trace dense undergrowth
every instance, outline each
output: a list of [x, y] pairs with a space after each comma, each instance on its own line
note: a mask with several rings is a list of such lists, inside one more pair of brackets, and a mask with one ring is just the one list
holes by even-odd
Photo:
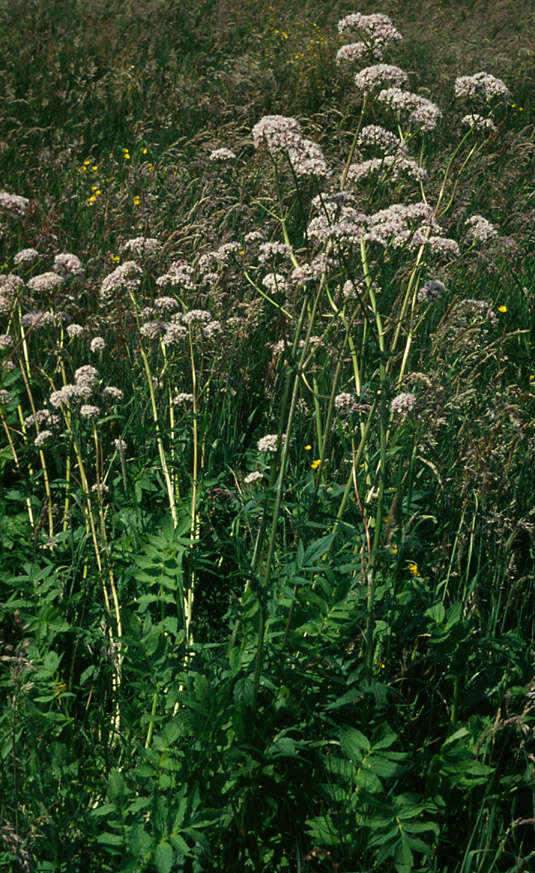
[[520, 873], [535, 859], [534, 731], [535, 715], [534, 628], [535, 268], [533, 257], [533, 10], [528, 3], [518, 17], [507, 3], [360, 3], [358, 16], [347, 3], [147, 2], [20, 0], [0, 6], [0, 64], [5, 94], [0, 119], [0, 382], [1, 560], [0, 861], [3, 869], [30, 871], [293, 871], [301, 873]]

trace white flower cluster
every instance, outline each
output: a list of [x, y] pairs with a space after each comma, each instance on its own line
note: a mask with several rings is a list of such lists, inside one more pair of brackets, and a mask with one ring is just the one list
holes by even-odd
[[99, 376], [98, 370], [94, 367], [90, 365], [84, 365], [75, 370], [75, 383], [78, 385], [86, 385], [92, 392], [96, 387], [98, 382]]
[[139, 258], [155, 256], [161, 251], [161, 243], [156, 238], [149, 238], [141, 236], [126, 241], [120, 248], [121, 252]]
[[69, 277], [84, 277], [84, 270], [81, 261], [77, 256], [71, 253], [62, 253], [55, 256], [53, 267], [54, 271], [64, 278]]
[[394, 155], [387, 155], [382, 158], [373, 158], [350, 166], [347, 175], [348, 182], [356, 183], [376, 173], [383, 173], [395, 182], [399, 179], [400, 174], [405, 174], [419, 182], [424, 181], [427, 176], [425, 169], [419, 166], [413, 159]]
[[408, 83], [408, 74], [396, 66], [381, 63], [376, 65], [364, 68], [355, 75], [354, 82], [358, 90], [364, 94], [368, 94], [375, 89], [387, 83], [392, 83], [393, 87], [402, 88], [407, 87]]
[[321, 149], [319, 145], [308, 139], [303, 138], [296, 145], [292, 146], [288, 149], [288, 156], [292, 166], [295, 175], [299, 177], [306, 176], [313, 176], [324, 177], [330, 174]]
[[401, 416], [405, 415], [413, 410], [416, 402], [416, 398], [414, 394], [410, 393], [401, 393], [394, 398], [391, 403], [390, 409], [391, 415]]
[[183, 324], [187, 325], [194, 324], [205, 324], [213, 319], [209, 311], [195, 309], [189, 311], [181, 316], [181, 320]]
[[248, 244], [252, 244], [256, 242], [263, 242], [265, 239], [265, 235], [260, 231], [249, 231], [245, 236], [245, 242]]
[[0, 211], [12, 217], [20, 218], [24, 216], [28, 208], [30, 201], [26, 198], [19, 195], [9, 193], [5, 191], [0, 191]]
[[263, 264], [267, 261], [278, 256], [286, 258], [290, 257], [291, 253], [291, 249], [284, 243], [276, 242], [262, 242], [259, 247], [258, 260], [259, 264]]
[[373, 214], [369, 219], [369, 228], [364, 237], [366, 241], [376, 243], [385, 247], [391, 244], [395, 248], [407, 245], [414, 248], [420, 245], [429, 243], [429, 229], [438, 231], [441, 229], [435, 219], [432, 207], [424, 202], [406, 205], [402, 204], [394, 204]]
[[369, 125], [362, 128], [357, 139], [357, 144], [359, 147], [366, 146], [375, 146], [379, 148], [386, 154], [398, 152], [407, 153], [407, 148], [406, 143], [390, 131], [379, 125]]
[[346, 62], [351, 63], [355, 62], [367, 57], [369, 50], [365, 43], [361, 42], [350, 43], [343, 46], [339, 49], [336, 55], [336, 63], [339, 65]]
[[179, 307], [179, 303], [175, 298], [167, 296], [161, 296], [154, 299], [154, 309], [158, 311], [167, 312], [172, 312], [176, 311]]
[[59, 319], [60, 313], [56, 313], [56, 314], [49, 310], [31, 310], [23, 315], [21, 319], [21, 323], [24, 328], [29, 328], [33, 329], [42, 327], [53, 324]]
[[402, 41], [401, 35], [393, 25], [391, 20], [387, 15], [380, 13], [375, 13], [367, 15], [360, 13], [351, 13], [338, 22], [338, 32], [342, 35], [357, 32], [362, 36], [365, 45], [370, 51], [373, 57], [380, 60], [388, 47]]
[[408, 112], [408, 122], [414, 125], [424, 131], [430, 131], [434, 129], [442, 115], [441, 111], [432, 101], [411, 92], [407, 92], [395, 87], [391, 87], [381, 91], [377, 97], [378, 101], [385, 104], [398, 114], [402, 112]]
[[477, 132], [484, 132], [495, 133], [497, 129], [491, 118], [484, 117], [476, 113], [465, 115], [461, 120], [461, 125], [464, 127], [472, 128]]
[[19, 266], [33, 263], [37, 259], [39, 258], [39, 253], [36, 249], [32, 248], [27, 248], [19, 251], [14, 257], [14, 265]]
[[187, 290], [193, 290], [196, 286], [194, 275], [194, 270], [184, 259], [172, 262], [167, 272], [156, 279], [156, 285], [159, 287], [170, 287], [179, 286]]
[[88, 418], [86, 419], [97, 417], [100, 413], [100, 408], [94, 405], [85, 404], [80, 407], [80, 415], [84, 418]]
[[114, 403], [118, 403], [122, 400], [124, 395], [122, 390], [114, 386], [107, 386], [102, 390], [102, 395], [105, 399], [109, 400]]
[[166, 323], [159, 321], [148, 321], [141, 325], [139, 331], [141, 336], [150, 340], [158, 340], [164, 332], [166, 328]]
[[102, 351], [105, 349], [106, 345], [104, 338], [100, 336], [97, 336], [92, 339], [90, 343], [90, 351], [93, 353], [97, 353]]
[[285, 277], [279, 273], [270, 273], [262, 278], [262, 285], [272, 293], [275, 292], [286, 292], [288, 289], [288, 283]]
[[181, 392], [175, 395], [173, 399], [173, 404], [178, 405], [186, 403], [193, 403], [194, 398], [192, 393]]
[[212, 150], [209, 156], [209, 160], [213, 162], [230, 161], [235, 159], [236, 157], [235, 153], [231, 150], [223, 147], [218, 149]]
[[254, 471], [244, 476], [244, 485], [252, 485], [260, 481], [264, 478], [263, 474], [259, 471]]
[[53, 437], [53, 432], [47, 429], [44, 429], [37, 435], [34, 441], [34, 445], [39, 448], [40, 448]]
[[[257, 445], [257, 449], [261, 452], [269, 452], [276, 453], [278, 446], [278, 434], [268, 434], [258, 440]], [[281, 444], [284, 444], [286, 440], [286, 435], [282, 433], [281, 438]]]
[[301, 139], [301, 129], [299, 123], [294, 119], [289, 117], [278, 115], [269, 115], [264, 117], [254, 125], [252, 131], [253, 143], [256, 150], [264, 143], [272, 154], [286, 151], [293, 146]]
[[45, 409], [38, 409], [35, 413], [28, 416], [24, 419], [24, 424], [26, 428], [28, 428], [34, 425], [40, 427], [44, 425], [49, 428], [56, 427], [58, 426], [60, 421], [59, 416], [51, 414], [49, 410]]
[[169, 346], [181, 343], [181, 342], [187, 338], [187, 330], [181, 323], [170, 323], [165, 326], [165, 332], [162, 341], [165, 346]]
[[84, 328], [78, 324], [74, 323], [66, 327], [66, 331], [69, 338], [74, 338], [79, 336], [83, 334]]
[[471, 240], [479, 242], [485, 242], [497, 236], [497, 230], [489, 221], [479, 214], [475, 214], [465, 221], [465, 224], [469, 229], [466, 236], [467, 240]]
[[307, 232], [310, 239], [323, 243], [330, 240], [342, 243], [354, 244], [360, 242], [361, 237], [365, 234], [368, 228], [369, 218], [350, 206], [344, 206], [336, 215], [336, 210], [327, 209], [326, 212], [312, 219], [308, 225]]
[[58, 273], [50, 271], [36, 276], [32, 278], [28, 281], [28, 287], [33, 291], [40, 293], [44, 293], [48, 292], [52, 293], [57, 290], [62, 286], [64, 279]]
[[127, 261], [118, 267], [103, 280], [100, 292], [103, 299], [107, 301], [112, 299], [113, 292], [120, 290], [135, 291], [139, 287], [143, 273], [141, 267], [133, 261]]
[[320, 146], [312, 141], [302, 137], [299, 123], [295, 119], [278, 115], [264, 116], [252, 129], [253, 144], [257, 150], [264, 142], [272, 155], [282, 152], [287, 153], [296, 176], [325, 176], [329, 173]]
[[334, 401], [336, 409], [340, 416], [345, 416], [358, 411], [359, 405], [353, 395], [346, 392], [342, 392], [336, 396]]
[[456, 98], [478, 99], [489, 101], [492, 99], [505, 100], [510, 99], [510, 94], [509, 90], [503, 81], [485, 72], [480, 72], [470, 76], [462, 76], [457, 78], [455, 82], [454, 91]]

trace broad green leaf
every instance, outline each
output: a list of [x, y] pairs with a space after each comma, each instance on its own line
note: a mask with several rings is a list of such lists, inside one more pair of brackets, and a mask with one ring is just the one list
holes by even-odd
[[307, 829], [314, 841], [322, 845], [327, 845], [334, 846], [339, 845], [342, 841], [338, 830], [329, 816], [322, 816], [307, 820]]
[[342, 751], [352, 760], [358, 762], [362, 761], [363, 753], [370, 751], [370, 741], [358, 730], [349, 726], [342, 726], [339, 731], [339, 735]]
[[441, 624], [444, 622], [446, 611], [443, 604], [439, 602], [430, 607], [425, 611], [424, 615], [431, 618], [437, 624]]
[[174, 852], [172, 847], [166, 840], [158, 845], [154, 854], [154, 862], [158, 873], [170, 873], [173, 865], [174, 857]]

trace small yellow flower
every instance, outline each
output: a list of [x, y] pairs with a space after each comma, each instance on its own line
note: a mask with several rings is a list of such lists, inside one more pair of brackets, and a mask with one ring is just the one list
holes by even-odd
[[61, 682], [63, 683], [57, 683], [56, 685], [55, 692], [55, 696], [59, 696], [59, 695], [67, 690], [67, 687], [66, 683]]
[[88, 198], [87, 203], [92, 205], [93, 204], [96, 202], [96, 197], [97, 196], [93, 195]]
[[141, 200], [140, 196], [135, 196], [133, 199], [133, 203], [136, 207], [137, 206], [140, 204]]
[[418, 576], [419, 574], [418, 565], [414, 562], [409, 562], [408, 565], [408, 569], [411, 575], [414, 576]]
[[502, 305], [498, 307], [498, 311], [501, 313], [506, 313], [507, 311], [507, 307], [506, 305]]
[[147, 154], [148, 152], [148, 150], [145, 146], [141, 147], [141, 153], [143, 154]]
[[312, 447], [310, 444], [308, 444], [304, 446], [304, 450], [307, 451], [311, 451]]
[[534, 380], [535, 379], [535, 375], [534, 374], [530, 374], [529, 379], [530, 382]]
[[311, 464], [311, 468], [315, 470], [316, 469], [318, 468], [321, 462], [321, 459], [314, 459]]
[[399, 550], [397, 544], [393, 544], [392, 547], [392, 554], [396, 555], [397, 554]]
[[91, 165], [91, 170], [94, 172], [98, 171], [98, 165], [93, 165], [92, 167]]
[[111, 258], [112, 261], [114, 262], [118, 262], [120, 260], [120, 256], [116, 255], [112, 255]]

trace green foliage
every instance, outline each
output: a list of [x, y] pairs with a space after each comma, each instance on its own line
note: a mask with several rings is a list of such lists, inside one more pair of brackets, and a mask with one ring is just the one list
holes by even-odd
[[[336, 63], [336, 51], [355, 36], [337, 32], [337, 20], [352, 11], [324, 4], [151, 0], [150, 4], [17, 0], [0, 7], [0, 72], [5, 88], [0, 134], [2, 182], [0, 244], [0, 867], [5, 870], [103, 873], [395, 871], [399, 873], [519, 873], [533, 862], [534, 598], [533, 468], [535, 405], [532, 206], [533, 180], [530, 26], [503, 17], [496, 3], [383, 4], [405, 39], [384, 49], [384, 62], [410, 70], [410, 88], [437, 101], [443, 114], [432, 131], [389, 111], [373, 90], [364, 101], [353, 80], [357, 66]], [[453, 92], [454, 79], [474, 68], [504, 76], [512, 96], [464, 104]], [[286, 149], [252, 140], [251, 129], [267, 114], [299, 119]], [[365, 125], [387, 126], [410, 170], [399, 168], [380, 147], [358, 139]], [[482, 213], [499, 234], [471, 240], [466, 219]], [[470, 131], [460, 121], [467, 111], [482, 112], [496, 128]], [[410, 203], [420, 220], [402, 229], [392, 215]], [[329, 171], [300, 173], [300, 148]], [[73, 252], [82, 264], [65, 270], [54, 258]], [[6, 205], [5, 192], [28, 198], [18, 211]], [[443, 292], [429, 293], [428, 280], [443, 282]], [[378, 11], [366, 0], [358, 11]]]

